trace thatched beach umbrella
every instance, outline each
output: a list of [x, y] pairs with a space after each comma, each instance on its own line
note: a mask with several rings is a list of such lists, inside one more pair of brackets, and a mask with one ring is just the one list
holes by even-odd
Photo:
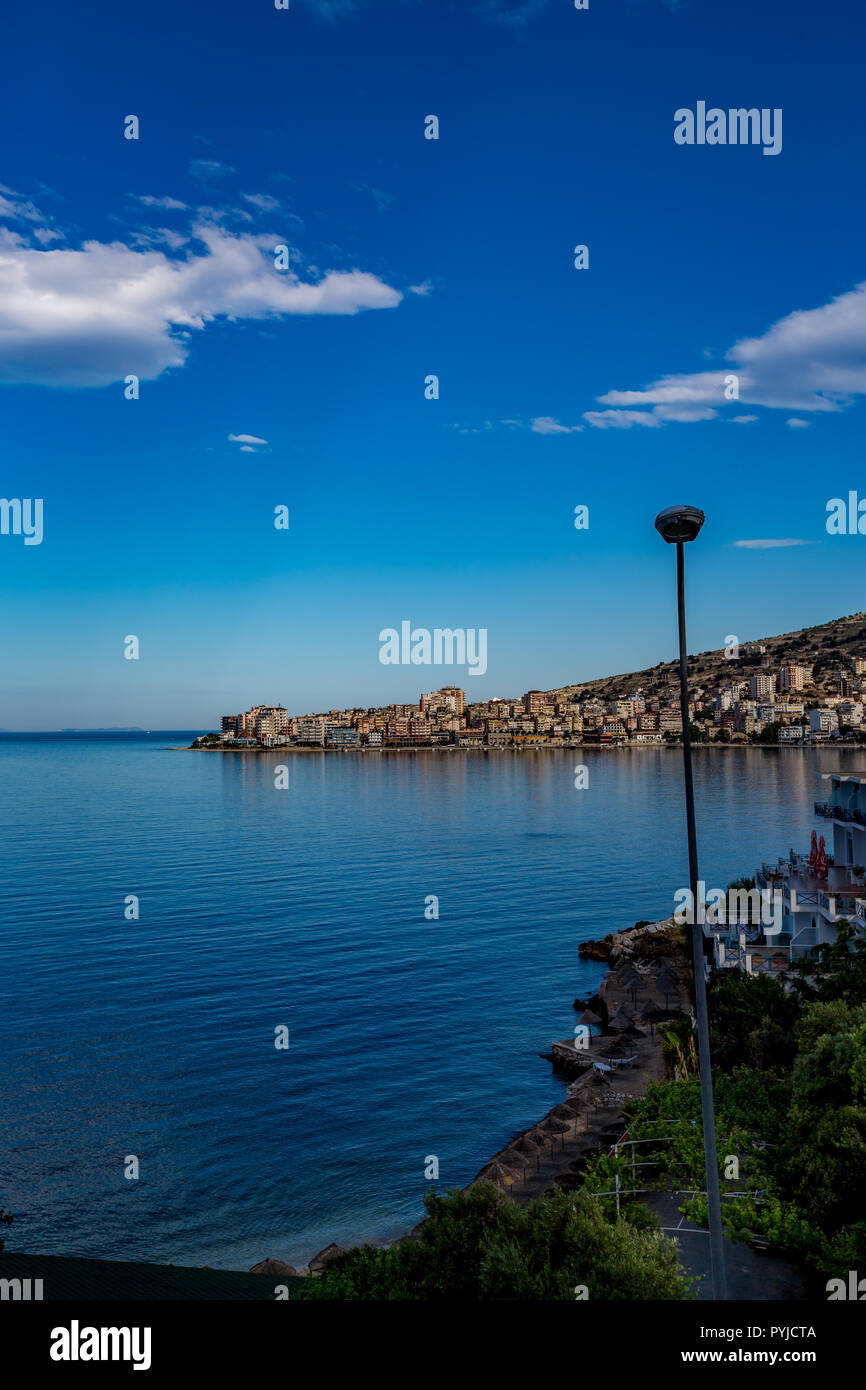
[[542, 1131], [551, 1134], [560, 1134], [565, 1132], [571, 1128], [570, 1124], [564, 1120], [557, 1118], [549, 1114], [541, 1124]]
[[655, 974], [654, 984], [657, 991], [665, 996], [666, 1005], [671, 997], [678, 998], [680, 991], [680, 984], [670, 967], [667, 961], [663, 961], [661, 966]]
[[661, 964], [658, 969], [654, 972], [656, 986], [668, 987], [674, 989], [678, 989], [679, 985], [678, 979], [667, 960], [663, 959]]
[[274, 1259], [269, 1257], [252, 1267], [249, 1272], [255, 1274], [263, 1274], [273, 1278], [286, 1277], [297, 1277], [300, 1273], [295, 1267], [280, 1260]]
[[479, 1176], [480, 1179], [491, 1181], [503, 1188], [507, 1188], [514, 1184], [522, 1174], [522, 1166], [519, 1172], [507, 1167], [500, 1161], [493, 1161], [485, 1168]]
[[618, 972], [616, 978], [621, 987], [631, 990], [643, 989], [645, 982], [644, 977], [639, 973], [633, 964], [629, 962]]
[[578, 1020], [578, 1024], [600, 1028], [603, 1026], [601, 1018], [591, 1010], [588, 1009], [583, 1011]]
[[608, 1026], [611, 1031], [618, 1032], [624, 1032], [630, 1027], [634, 1025], [637, 1016], [633, 1009], [627, 1004], [619, 1004], [609, 1019]]
[[345, 1254], [345, 1250], [334, 1243], [331, 1244], [310, 1260], [308, 1268], [312, 1274], [320, 1273], [327, 1262], [339, 1255]]
[[538, 1146], [538, 1141], [532, 1138], [530, 1134], [525, 1134], [511, 1146], [511, 1150], [516, 1154], [523, 1154], [535, 1157]]

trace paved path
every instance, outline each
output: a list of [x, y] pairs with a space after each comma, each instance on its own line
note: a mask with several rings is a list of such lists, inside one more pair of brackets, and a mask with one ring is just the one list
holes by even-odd
[[[802, 1301], [806, 1298], [803, 1274], [786, 1260], [756, 1251], [746, 1244], [734, 1242], [725, 1238], [725, 1264], [728, 1299], [748, 1301]], [[698, 1301], [711, 1301], [708, 1232], [691, 1224], [678, 1209], [686, 1201], [686, 1194], [657, 1193], [644, 1196], [641, 1200], [655, 1216], [661, 1228], [677, 1243], [680, 1262], [691, 1277], [701, 1276], [696, 1290]]]

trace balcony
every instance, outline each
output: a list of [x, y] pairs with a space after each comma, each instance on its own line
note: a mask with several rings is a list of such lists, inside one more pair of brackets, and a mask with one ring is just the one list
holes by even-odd
[[862, 913], [858, 905], [866, 898], [866, 876], [853, 874], [851, 865], [835, 865], [830, 858], [826, 878], [818, 878], [812, 870], [806, 856], [795, 855], [789, 859], [781, 859], [774, 865], [763, 863], [756, 874], [756, 885], [763, 890], [781, 890], [785, 904], [791, 911], [819, 909], [832, 921], [858, 914], [866, 921], [866, 909]]
[[814, 802], [814, 809], [815, 815], [824, 818], [837, 820], [846, 823], [854, 823], [861, 826], [866, 826], [866, 811], [856, 807], [845, 806], [831, 802]]
[[855, 826], [866, 826], [866, 810], [860, 810], [859, 806], [839, 806], [838, 802], [828, 801], [817, 801], [812, 805], [815, 805], [815, 816], [824, 816], [824, 820], [842, 820], [846, 824], [855, 824]]

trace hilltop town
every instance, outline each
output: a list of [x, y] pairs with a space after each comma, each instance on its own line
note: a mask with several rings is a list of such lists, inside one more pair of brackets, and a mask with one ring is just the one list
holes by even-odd
[[[291, 715], [283, 705], [256, 705], [244, 713], [223, 715], [220, 730], [197, 739], [192, 747], [247, 748], [291, 745], [336, 749], [419, 747], [546, 748], [595, 744], [613, 746], [665, 744], [682, 737], [677, 662], [667, 662], [643, 670], [546, 690], [532, 689], [519, 696], [467, 704], [463, 688], [447, 685], [420, 695], [417, 703]], [[866, 742], [866, 613], [859, 613], [810, 628], [739, 645], [732, 638], [727, 647], [689, 657], [689, 719], [693, 739], [701, 742], [800, 745], [829, 741]]]

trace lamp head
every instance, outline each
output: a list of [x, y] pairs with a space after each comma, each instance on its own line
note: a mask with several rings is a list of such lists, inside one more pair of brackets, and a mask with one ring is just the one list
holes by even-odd
[[692, 541], [697, 535], [705, 520], [705, 514], [698, 508], [686, 505], [675, 505], [662, 510], [655, 519], [655, 527], [662, 537], [668, 543]]

